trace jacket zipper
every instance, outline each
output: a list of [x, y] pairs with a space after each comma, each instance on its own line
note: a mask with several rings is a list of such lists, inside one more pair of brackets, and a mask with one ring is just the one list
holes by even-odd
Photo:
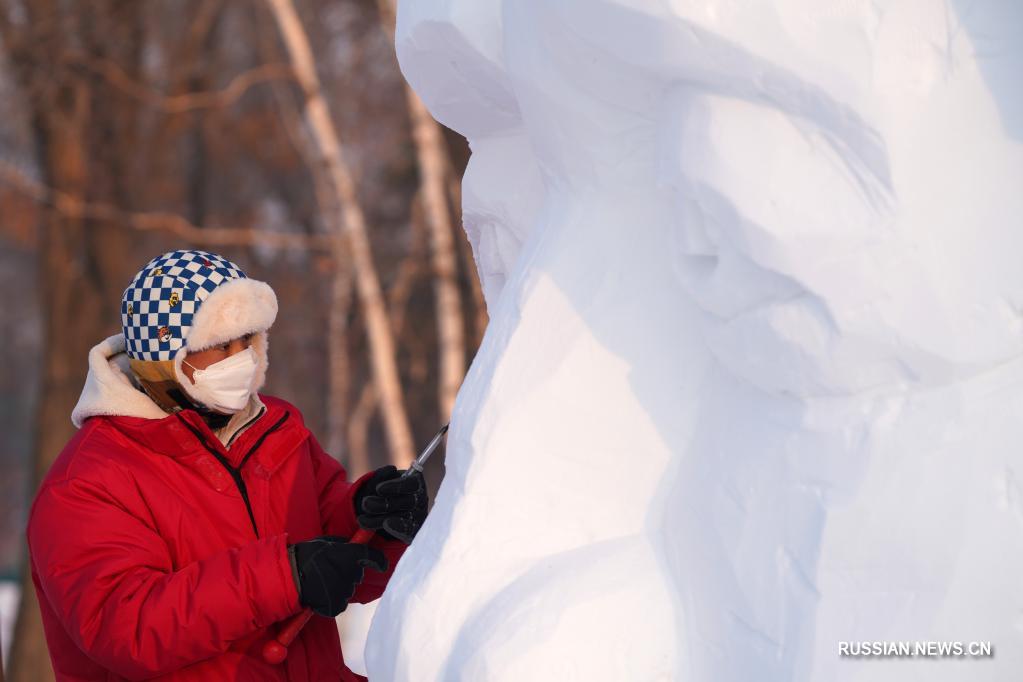
[[241, 460], [237, 468], [232, 466], [215, 448], [211, 447], [202, 434], [178, 413], [177, 416], [196, 437], [200, 442], [228, 472], [235, 484], [245, 504], [255, 535], [259, 539], [259, 533], [245, 482], [242, 477], [241, 470], [244, 465], [269, 435], [276, 430], [287, 420], [290, 413], [286, 412], [281, 418], [261, 435]]
[[261, 407], [258, 413], [245, 423], [238, 428], [225, 445], [225, 447], [229, 449], [236, 438], [249, 426], [261, 417], [265, 413], [266, 409], [265, 407]]

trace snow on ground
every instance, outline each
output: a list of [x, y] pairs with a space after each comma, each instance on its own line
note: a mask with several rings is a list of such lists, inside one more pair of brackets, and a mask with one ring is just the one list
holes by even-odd
[[0, 644], [2, 644], [2, 656], [5, 666], [9, 658], [9, 649], [12, 638], [20, 596], [20, 586], [18, 582], [12, 581], [0, 581]]
[[354, 672], [366, 676], [366, 669], [364, 657], [365, 644], [371, 621], [379, 604], [379, 600], [364, 604], [351, 603], [337, 619], [338, 626], [341, 638], [341, 645], [346, 665]]
[[[1023, 666], [1023, 360], [1023, 88], [1023, 3], [778, 0], [740, 3], [630, 0], [401, 0], [395, 41], [403, 73], [439, 120], [468, 138], [473, 152], [464, 182], [464, 216], [487, 299], [491, 325], [459, 394], [449, 435], [446, 476], [428, 522], [399, 565], [371, 626], [365, 657], [373, 682], [537, 680], [847, 681], [1016, 679]], [[971, 660], [839, 657], [840, 641], [991, 641], [997, 655]]]

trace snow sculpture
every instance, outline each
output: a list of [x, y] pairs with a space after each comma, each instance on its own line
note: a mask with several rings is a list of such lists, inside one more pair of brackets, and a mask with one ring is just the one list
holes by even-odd
[[[465, 179], [464, 212], [491, 314], [491, 326], [459, 396], [447, 453], [447, 474], [430, 519], [399, 567], [372, 625], [366, 658], [372, 680], [696, 680], [703, 681], [1011, 679], [1023, 666], [1023, 97], [1017, 82], [1023, 66], [1023, 3], [955, 0], [720, 2], [616, 0], [406, 0], [400, 4], [396, 45], [403, 72], [439, 120], [468, 137], [473, 153]], [[841, 658], [840, 641], [870, 641], [991, 641], [995, 655], [968, 661]]]

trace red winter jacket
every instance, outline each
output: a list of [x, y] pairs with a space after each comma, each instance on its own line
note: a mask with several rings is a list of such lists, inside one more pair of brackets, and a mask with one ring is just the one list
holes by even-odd
[[[42, 485], [32, 509], [28, 530], [33, 578], [39, 598], [49, 650], [58, 680], [362, 680], [344, 666], [335, 620], [314, 616], [291, 646], [285, 663], [273, 666], [262, 661], [260, 650], [284, 620], [301, 610], [286, 550], [286, 545], [326, 534], [349, 537], [357, 530], [352, 495], [362, 480], [350, 484], [342, 467], [322, 450], [295, 407], [277, 398], [261, 396], [267, 410], [225, 449], [196, 412], [190, 410], [158, 419], [122, 416], [91, 416], [59, 456]], [[369, 570], [353, 601], [366, 602], [381, 596], [389, 575]], [[404, 548], [400, 542], [371, 541], [385, 552], [392, 572]], [[218, 455], [241, 473], [236, 478], [218, 459]]]

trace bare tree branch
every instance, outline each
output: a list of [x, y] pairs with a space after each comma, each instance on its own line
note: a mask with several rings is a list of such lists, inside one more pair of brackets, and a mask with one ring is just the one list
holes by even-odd
[[332, 248], [333, 240], [326, 236], [271, 232], [241, 228], [217, 228], [196, 226], [179, 215], [167, 212], [126, 212], [111, 204], [99, 202], [87, 202], [70, 193], [46, 186], [30, 178], [7, 162], [0, 161], [0, 181], [43, 205], [50, 207], [68, 218], [102, 220], [137, 230], [169, 232], [192, 244], [212, 247], [232, 245], [252, 246], [256, 244], [281, 248], [298, 248], [310, 250], [328, 250]]
[[195, 66], [196, 56], [200, 52], [200, 47], [206, 40], [213, 30], [218, 16], [223, 7], [223, 0], [202, 0], [194, 14], [188, 29], [185, 40], [181, 42], [182, 48], [172, 63], [180, 64], [183, 71], [188, 72]]
[[276, 63], [264, 64], [237, 75], [223, 89], [167, 95], [133, 79], [115, 62], [106, 58], [93, 58], [77, 53], [70, 53], [64, 58], [69, 62], [83, 67], [105, 79], [108, 83], [130, 96], [150, 104], [170, 114], [179, 114], [201, 109], [230, 107], [253, 87], [268, 82], [297, 80], [294, 69], [290, 65]]

